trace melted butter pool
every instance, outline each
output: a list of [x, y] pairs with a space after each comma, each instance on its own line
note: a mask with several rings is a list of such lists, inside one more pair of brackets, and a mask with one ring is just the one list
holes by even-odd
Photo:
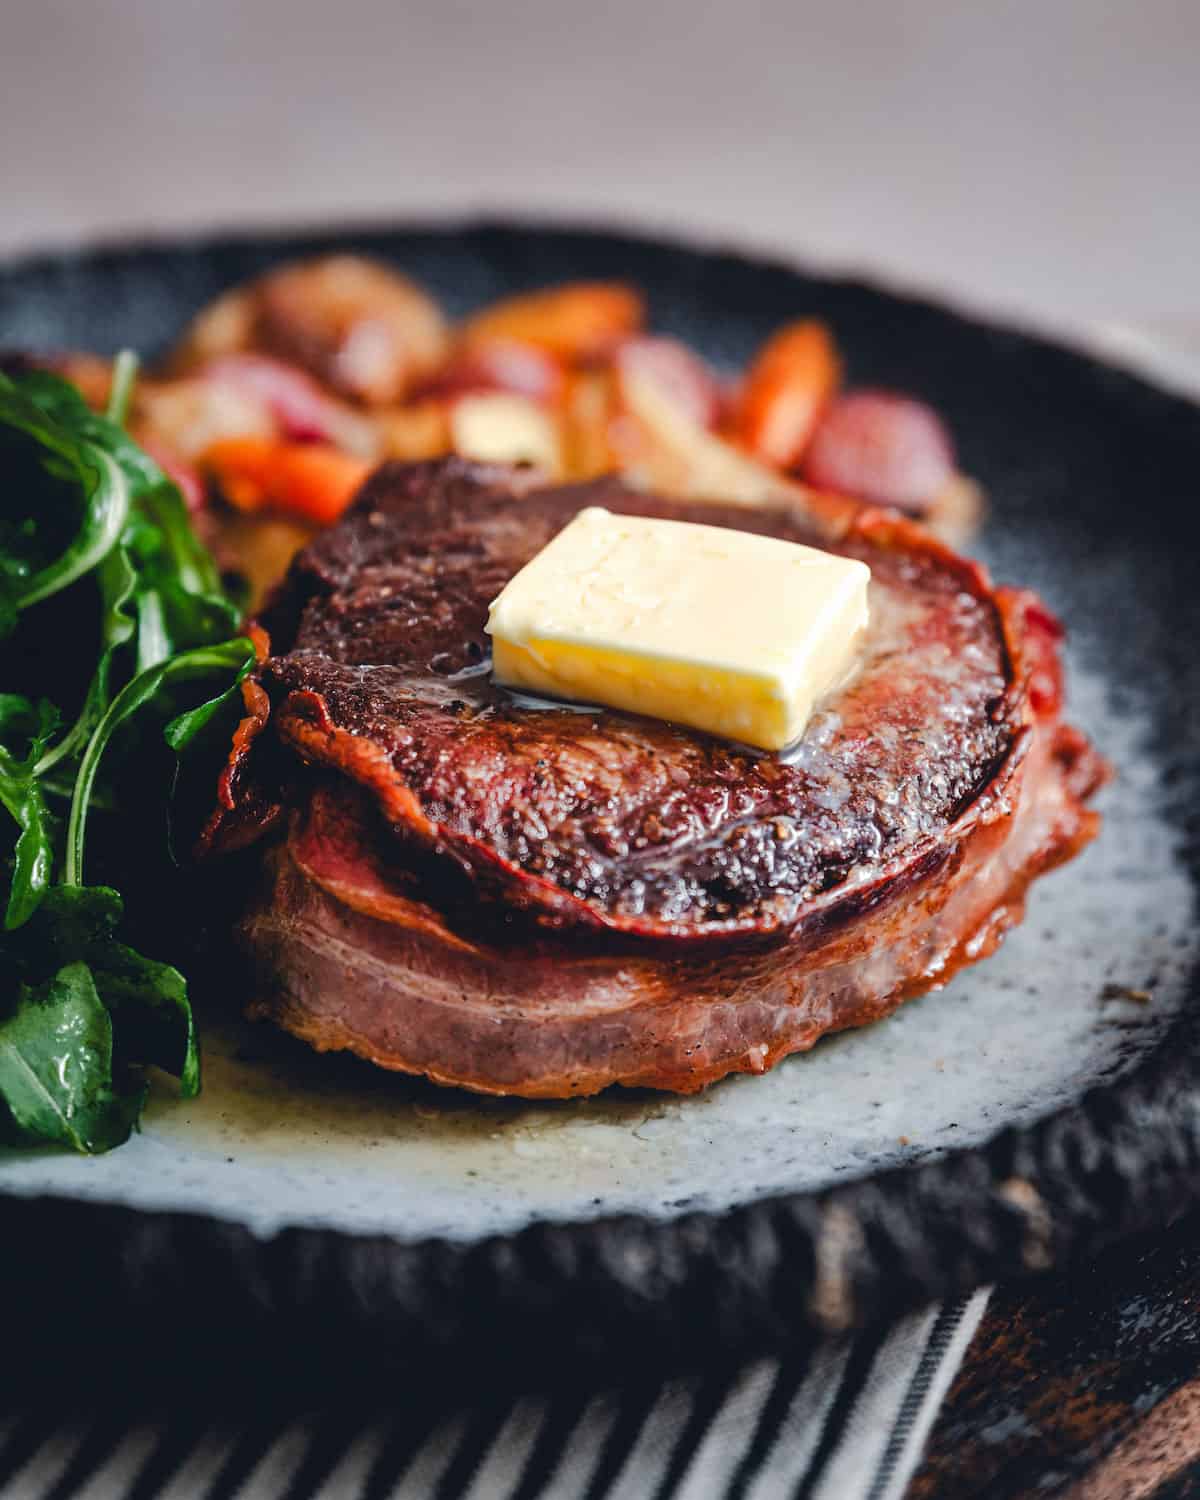
[[346, 1154], [369, 1150], [373, 1159], [361, 1163], [364, 1170], [389, 1172], [428, 1151], [438, 1172], [457, 1154], [467, 1163], [481, 1152], [535, 1158], [561, 1149], [559, 1137], [582, 1162], [599, 1155], [610, 1161], [645, 1126], [678, 1108], [678, 1101], [647, 1091], [634, 1091], [604, 1099], [535, 1102], [473, 1095], [383, 1071], [346, 1054], [319, 1054], [272, 1028], [228, 1018], [206, 1027], [204, 1042], [205, 1087], [199, 1098], [185, 1102], [172, 1095], [171, 1080], [159, 1077], [155, 1089], [155, 1132], [179, 1138], [181, 1148], [218, 1154], [236, 1151], [283, 1160], [296, 1154], [306, 1162], [325, 1160], [346, 1166]]

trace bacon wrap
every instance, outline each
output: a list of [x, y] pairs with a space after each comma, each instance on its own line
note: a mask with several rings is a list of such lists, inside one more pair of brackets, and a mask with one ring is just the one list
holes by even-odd
[[[321, 1048], [347, 1047], [383, 1065], [488, 1092], [554, 1097], [593, 1092], [615, 1082], [690, 1092], [732, 1071], [759, 1071], [829, 1031], [867, 1022], [989, 952], [1021, 914], [1028, 882], [1087, 843], [1098, 822], [1085, 803], [1107, 770], [1080, 734], [1060, 723], [1059, 626], [1032, 594], [993, 587], [987, 575], [896, 514], [823, 501], [820, 515], [678, 504], [622, 490], [615, 482], [533, 492], [530, 480], [452, 461], [378, 471], [345, 521], [302, 554], [265, 618], [272, 644], [252, 680], [271, 705], [251, 697], [206, 839], [210, 848], [245, 845], [248, 830], [275, 828], [242, 937], [258, 975], [255, 1008]], [[515, 705], [486, 673], [486, 603], [517, 568], [584, 504], [744, 527], [828, 546], [872, 565], [872, 623], [855, 678], [818, 711], [795, 757], [764, 756], [689, 730], [606, 711], [564, 712]]]

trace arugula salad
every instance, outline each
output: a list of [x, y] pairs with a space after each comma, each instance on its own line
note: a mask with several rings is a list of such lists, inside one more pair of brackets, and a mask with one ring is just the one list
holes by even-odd
[[170, 878], [169, 807], [173, 785], [188, 754], [236, 713], [240, 681], [253, 663], [253, 645], [239, 632], [240, 610], [224, 591], [214, 561], [193, 530], [179, 489], [123, 431], [137, 361], [127, 353], [117, 360], [106, 414], [90, 410], [74, 386], [43, 369], [0, 376], [0, 802], [8, 814], [0, 903], [0, 1140], [14, 1144], [51, 1143], [94, 1154], [124, 1143], [141, 1116], [150, 1065], [174, 1074], [185, 1097], [200, 1087], [199, 1057], [186, 982], [177, 968], [127, 942], [129, 919], [113, 870], [142, 892]]

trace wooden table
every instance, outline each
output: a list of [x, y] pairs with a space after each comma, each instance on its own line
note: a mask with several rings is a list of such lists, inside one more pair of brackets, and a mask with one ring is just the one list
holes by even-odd
[[936, 1423], [924, 1461], [910, 1485], [907, 1500], [1024, 1500], [1028, 1497], [1061, 1496], [1066, 1500], [1179, 1500], [1200, 1496], [1200, 1213], [1191, 1214], [1162, 1235], [1127, 1242], [1091, 1264], [1018, 1288], [998, 1289]]

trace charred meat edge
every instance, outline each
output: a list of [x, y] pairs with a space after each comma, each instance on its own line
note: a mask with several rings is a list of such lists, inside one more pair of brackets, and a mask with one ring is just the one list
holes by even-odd
[[[1030, 592], [992, 589], [986, 571], [948, 551], [913, 524], [888, 513], [855, 509], [846, 527], [883, 544], [928, 550], [995, 605], [1008, 660], [1009, 684], [1002, 707], [1013, 740], [985, 789], [948, 825], [865, 878], [814, 897], [784, 935], [706, 933], [684, 947], [660, 931], [653, 939], [613, 930], [609, 949], [580, 945], [577, 932], [548, 932], [520, 945], [480, 942], [447, 913], [393, 889], [377, 860], [369, 819], [332, 789], [319, 790], [267, 853], [263, 882], [240, 930], [258, 983], [251, 1014], [272, 1019], [319, 1050], [348, 1049], [382, 1066], [485, 1093], [551, 1098], [593, 1094], [615, 1083], [689, 1094], [732, 1072], [761, 1072], [825, 1034], [876, 1020], [910, 997], [943, 985], [958, 968], [987, 956], [1022, 916], [1027, 887], [1037, 875], [1075, 855], [1097, 832], [1099, 818], [1085, 803], [1109, 772], [1081, 734], [1062, 723], [1058, 624]], [[376, 791], [389, 818], [405, 812], [404, 792], [363, 759], [350, 734], [324, 727], [319, 758]], [[221, 789], [221, 802], [231, 809], [239, 766], [268, 717], [261, 687], [246, 683], [247, 709]], [[256, 808], [257, 832], [280, 821], [279, 807]]]

